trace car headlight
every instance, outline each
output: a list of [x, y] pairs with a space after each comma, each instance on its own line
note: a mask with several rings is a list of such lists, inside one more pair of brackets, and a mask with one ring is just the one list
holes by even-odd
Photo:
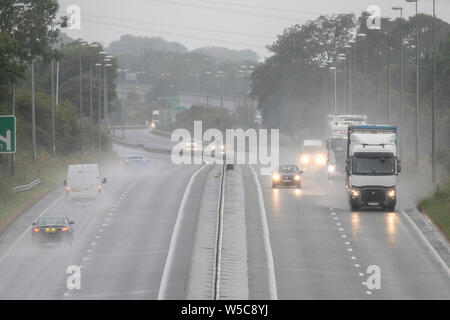
[[217, 149], [216, 148], [216, 146], [214, 145], [210, 148], [213, 150]]
[[356, 189], [352, 189], [351, 192], [352, 197], [354, 198], [358, 198], [360, 195], [360, 191]]
[[309, 158], [307, 156], [303, 156], [302, 155], [301, 160], [303, 163], [308, 163], [309, 162]]
[[274, 174], [273, 176], [273, 180], [278, 181], [280, 179], [280, 175], [278, 174]]
[[325, 161], [325, 157], [321, 155], [316, 157], [316, 162], [319, 164], [323, 164]]
[[301, 180], [300, 179], [300, 176], [299, 175], [295, 175], [294, 179], [297, 181]]
[[333, 173], [335, 170], [335, 166], [333, 165], [329, 165], [328, 167], [328, 171], [331, 173]]
[[392, 190], [388, 190], [387, 193], [388, 197], [392, 199], [395, 198], [396, 194], [396, 193], [395, 189], [390, 189]]

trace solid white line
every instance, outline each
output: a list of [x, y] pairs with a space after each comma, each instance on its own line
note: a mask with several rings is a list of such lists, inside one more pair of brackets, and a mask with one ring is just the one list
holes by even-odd
[[418, 233], [423, 242], [428, 246], [431, 252], [435, 257], [444, 270], [447, 272], [447, 276], [450, 277], [450, 270], [446, 263], [445, 262], [436, 250], [431, 244], [419, 228], [411, 218], [405, 211], [401, 211], [401, 213], [405, 216], [407, 221], [412, 225], [414, 230]]
[[[27, 227], [27, 228], [20, 236], [5, 253], [0, 259], [0, 265], [15, 247], [20, 240], [21, 242], [21, 240], [31, 228], [31, 225]], [[36, 219], [35, 220], [39, 218], [43, 215], [55, 205], [55, 204], [65, 195], [63, 194], [57, 198], [53, 203], [40, 213]]]
[[278, 300], [275, 272], [272, 250], [270, 242], [269, 231], [267, 220], [267, 218], [262, 190], [257, 174], [252, 165], [249, 165], [252, 171], [256, 186], [258, 195], [260, 211], [263, 232], [264, 246], [266, 255], [268, 274], [269, 295], [271, 300]]
[[169, 273], [172, 268], [175, 252], [175, 246], [177, 245], [179, 233], [181, 226], [181, 222], [184, 213], [184, 209], [194, 181], [196, 176], [205, 168], [208, 167], [205, 165], [200, 168], [191, 176], [182, 198], [178, 212], [173, 232], [171, 238], [168, 252], [164, 268], [157, 299], [161, 300], [165, 299], [169, 281]]

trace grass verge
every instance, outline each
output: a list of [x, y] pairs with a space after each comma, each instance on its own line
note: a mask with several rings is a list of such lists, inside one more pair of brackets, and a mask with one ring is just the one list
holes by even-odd
[[423, 212], [427, 214], [446, 236], [450, 241], [450, 181], [448, 181], [442, 188], [431, 197], [426, 198], [422, 200], [419, 204], [419, 209]]

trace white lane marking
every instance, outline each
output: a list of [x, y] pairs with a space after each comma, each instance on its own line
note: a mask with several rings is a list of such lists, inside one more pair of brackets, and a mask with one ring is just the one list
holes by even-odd
[[347, 236], [345, 234], [340, 237], [345, 238], [347, 237]]
[[336, 213], [335, 212], [331, 212], [331, 215], [335, 215]]
[[359, 268], [361, 266], [358, 264], [354, 264], [355, 267]]
[[348, 248], [347, 251], [352, 252], [354, 250], [352, 248]]
[[346, 245], [350, 245], [351, 243], [347, 241], [348, 242], [345, 242]]
[[96, 246], [96, 244], [97, 243], [93, 242], [92, 241], [91, 246]]
[[371, 295], [373, 293], [370, 291], [366, 291], [367, 296], [368, 295]]
[[103, 226], [101, 227], [105, 227], [109, 225], [105, 223], [101, 225]]
[[361, 273], [361, 272], [357, 274], [361, 277], [365, 276], [364, 275], [364, 273]]
[[357, 258], [354, 256], [351, 257], [352, 260], [356, 260]]
[[99, 229], [98, 232], [100, 232], [100, 233], [105, 231], [103, 229]]
[[252, 165], [248, 165], [251, 169], [257, 188], [258, 197], [259, 201], [260, 213], [262, 222], [264, 243], [265, 250], [267, 262], [270, 299], [274, 300], [278, 300], [275, 273], [273, 257], [268, 228], [267, 218], [262, 190], [257, 174]]
[[336, 224], [337, 226], [341, 226], [341, 223], [337, 222]]
[[450, 269], [436, 250], [430, 243], [427, 238], [426, 238], [422, 232], [406, 212], [402, 211], [401, 212], [406, 218], [408, 222], [412, 225], [414, 230], [418, 233], [423, 242], [428, 246], [431, 252], [435, 257], [444, 270], [447, 272], [447, 276], [450, 277]]
[[194, 173], [190, 178], [187, 186], [184, 192], [177, 215], [177, 216], [173, 232], [172, 233], [168, 252], [162, 276], [159, 290], [157, 299], [162, 300], [165, 298], [169, 283], [169, 273], [172, 268], [175, 252], [175, 247], [178, 241], [179, 232], [181, 227], [181, 221], [183, 217], [184, 211], [185, 206], [194, 181], [196, 176], [203, 170], [208, 166], [204, 165], [196, 171]]
[[339, 228], [340, 231], [344, 231], [344, 229], [343, 228]]
[[332, 218], [335, 220], [336, 220], [340, 219], [337, 217]]
[[[4, 254], [0, 259], [0, 265], [15, 247], [18, 243], [18, 242], [22, 240], [22, 239], [31, 228], [31, 225], [27, 227], [27, 228], [20, 236], [11, 246]], [[41, 212], [35, 220], [36, 220], [42, 216], [54, 206], [64, 195], [63, 193], [61, 196], [60, 196], [45, 209]]]

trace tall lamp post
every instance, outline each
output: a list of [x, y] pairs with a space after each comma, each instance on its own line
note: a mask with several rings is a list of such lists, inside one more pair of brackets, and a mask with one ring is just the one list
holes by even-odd
[[401, 12], [400, 13], [400, 27], [399, 25], [400, 31], [400, 99], [399, 104], [400, 102], [399, 110], [400, 114], [399, 121], [399, 137], [400, 135], [399, 142], [400, 140], [399, 146], [400, 152], [402, 149], [402, 136], [403, 114], [403, 8], [399, 6], [393, 6], [392, 10]]
[[436, 76], [436, 21], [435, 0], [433, 0], [433, 87], [432, 110], [432, 183], [435, 184], [436, 182], [436, 81], [437, 83]]
[[[13, 19], [14, 19], [13, 23], [13, 27], [12, 31], [13, 39], [15, 39], [16, 24], [15, 17], [16, 19], [15, 10], [17, 8], [21, 8], [25, 7], [25, 3], [15, 3], [12, 5], [13, 9]], [[15, 116], [15, 81], [12, 85], [12, 115]], [[13, 152], [11, 155], [11, 173], [14, 177], [15, 171], [15, 155]]]
[[416, 106], [415, 115], [416, 119], [415, 130], [415, 163], [417, 167], [419, 163], [419, 152], [418, 148], [419, 138], [419, 34], [418, 11], [418, 0], [405, 0], [408, 2], [415, 2], [415, 6], [416, 16], [415, 15], [416, 23]]
[[334, 114], [337, 114], [337, 82], [337, 70], [335, 66], [331, 67], [329, 67], [329, 71], [330, 70], [334, 72], [334, 110]]
[[82, 40], [80, 38], [79, 45], [79, 104], [80, 124], [80, 156], [82, 161], [83, 151], [84, 151], [82, 126], [83, 108], [83, 103], [82, 82], [82, 52], [83, 46], [88, 44], [84, 41], [80, 41]]

